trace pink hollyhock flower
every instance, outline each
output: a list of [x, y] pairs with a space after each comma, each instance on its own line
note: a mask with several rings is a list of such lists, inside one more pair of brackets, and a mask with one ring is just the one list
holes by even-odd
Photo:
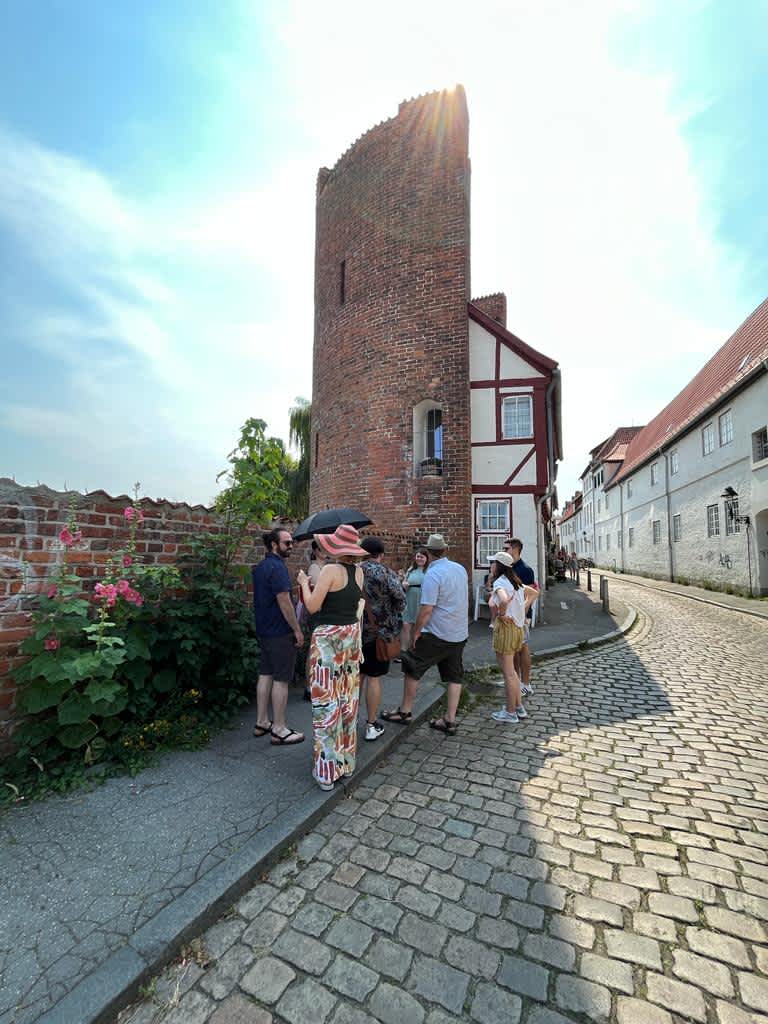
[[133, 561], [132, 557], [127, 554], [123, 556], [122, 563], [123, 567], [129, 567], [132, 565]]
[[125, 519], [129, 522], [133, 520], [135, 513], [134, 507], [129, 506], [124, 509], [124, 515]]
[[59, 639], [54, 636], [49, 636], [45, 641], [44, 645], [46, 650], [50, 651], [54, 651], [58, 649], [60, 645]]
[[95, 596], [100, 599], [104, 599], [108, 607], [112, 607], [115, 603], [118, 595], [117, 586], [110, 584], [106, 584], [97, 583], [94, 589]]
[[130, 585], [128, 581], [124, 579], [120, 579], [116, 585], [116, 593], [121, 596], [125, 597], [131, 590]]
[[67, 527], [65, 527], [60, 531], [59, 536], [60, 541], [68, 547], [74, 543], [75, 539], [73, 535]]
[[54, 584], [49, 587], [47, 594], [47, 598], [51, 599], [55, 598], [58, 592], [58, 586]]
[[77, 530], [73, 536], [73, 542], [80, 542], [82, 539], [82, 532], [83, 531]]
[[135, 590], [130, 588], [122, 595], [126, 601], [133, 604], [137, 607], [141, 606], [143, 603], [143, 597]]

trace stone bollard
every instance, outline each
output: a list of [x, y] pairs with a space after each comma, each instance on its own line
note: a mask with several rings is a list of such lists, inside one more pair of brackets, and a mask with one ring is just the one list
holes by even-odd
[[600, 580], [600, 597], [603, 609], [606, 613], [610, 613], [608, 585], [608, 578], [601, 575]]
[[590, 593], [592, 590], [592, 579], [591, 570], [587, 568], [587, 589]]

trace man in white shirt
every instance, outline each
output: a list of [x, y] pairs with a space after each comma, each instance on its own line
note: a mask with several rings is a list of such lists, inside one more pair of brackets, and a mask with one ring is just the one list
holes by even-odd
[[468, 637], [468, 604], [469, 600], [467, 572], [462, 565], [447, 558], [447, 543], [441, 534], [432, 534], [427, 541], [429, 564], [422, 583], [420, 609], [413, 629], [411, 650], [402, 652], [402, 662], [405, 675], [402, 703], [397, 710], [383, 713], [382, 718], [392, 723], [405, 724], [410, 721], [419, 680], [430, 667], [437, 666], [447, 690], [447, 708], [445, 716], [430, 722], [431, 727], [450, 735], [456, 733], [456, 718], [463, 678], [463, 650]]

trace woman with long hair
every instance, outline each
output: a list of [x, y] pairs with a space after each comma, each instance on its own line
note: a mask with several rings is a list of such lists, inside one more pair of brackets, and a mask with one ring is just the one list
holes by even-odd
[[403, 650], [410, 650], [413, 627], [418, 614], [421, 596], [421, 587], [428, 563], [428, 556], [426, 548], [420, 546], [414, 553], [412, 562], [404, 572], [402, 584], [406, 595], [406, 605], [403, 614], [403, 624], [401, 636], [401, 646]]
[[331, 791], [335, 782], [353, 773], [355, 767], [360, 680], [361, 641], [360, 616], [364, 580], [362, 570], [357, 562], [368, 554], [360, 545], [358, 531], [350, 525], [341, 525], [330, 535], [316, 534], [315, 541], [337, 562], [323, 566], [313, 589], [306, 573], [301, 569], [297, 575], [303, 602], [313, 621], [308, 673], [313, 713], [313, 777], [322, 790]]
[[520, 678], [515, 669], [515, 653], [520, 650], [524, 642], [524, 631], [526, 615], [529, 609], [538, 598], [538, 591], [533, 587], [524, 585], [512, 570], [514, 561], [507, 552], [501, 551], [491, 556], [489, 580], [492, 592], [489, 601], [493, 618], [493, 648], [504, 679], [506, 700], [505, 707], [492, 713], [492, 719], [509, 724], [515, 724], [528, 715], [522, 703]]

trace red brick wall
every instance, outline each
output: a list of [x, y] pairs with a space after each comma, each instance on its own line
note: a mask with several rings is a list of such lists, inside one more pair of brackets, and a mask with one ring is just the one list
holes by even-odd
[[507, 317], [507, 310], [506, 295], [503, 293], [496, 293], [472, 299], [471, 302], [489, 316], [497, 321], [506, 327]]
[[[18, 652], [19, 644], [30, 633], [30, 609], [37, 594], [47, 587], [54, 572], [64, 562], [80, 575], [86, 588], [101, 577], [107, 559], [128, 542], [129, 532], [123, 513], [131, 499], [126, 496], [111, 497], [101, 490], [87, 494], [56, 492], [44, 486], [23, 487], [10, 480], [0, 478], [0, 751], [7, 748], [13, 721], [16, 691], [12, 672], [23, 659]], [[173, 564], [189, 550], [189, 541], [196, 534], [218, 530], [215, 515], [206, 507], [145, 500], [139, 503], [146, 520], [137, 533], [136, 560], [145, 564]], [[77, 527], [82, 533], [82, 540], [67, 551], [57, 537], [69, 518], [71, 500], [74, 504]], [[263, 556], [260, 528], [254, 527], [251, 545], [240, 553], [242, 564], [251, 565]], [[300, 545], [288, 566], [294, 576], [299, 564], [305, 564], [305, 545]]]
[[[362, 508], [374, 520], [376, 532], [423, 538], [436, 531], [449, 538], [452, 556], [470, 566], [472, 541], [467, 302], [469, 298], [469, 202], [468, 115], [463, 88], [452, 91], [432, 94], [401, 104], [397, 116], [371, 129], [343, 155], [332, 170], [321, 169], [317, 181], [313, 411], [312, 510], [339, 505]], [[426, 398], [438, 402], [443, 409], [444, 453], [442, 477], [415, 478], [413, 468], [413, 407]], [[342, 260], [345, 265], [345, 302], [340, 297]]]

